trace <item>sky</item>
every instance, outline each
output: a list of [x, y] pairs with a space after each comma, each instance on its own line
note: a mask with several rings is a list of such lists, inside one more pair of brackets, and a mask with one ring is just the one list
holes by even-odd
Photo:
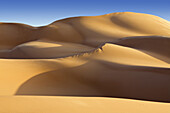
[[152, 14], [163, 18], [169, 21], [170, 21], [170, 0], [0, 0], [0, 22], [6, 22], [23, 23], [28, 24], [34, 26], [41, 26], [49, 24], [57, 20], [69, 17], [82, 16], [90, 16], [101, 15], [116, 12], [134, 12]]

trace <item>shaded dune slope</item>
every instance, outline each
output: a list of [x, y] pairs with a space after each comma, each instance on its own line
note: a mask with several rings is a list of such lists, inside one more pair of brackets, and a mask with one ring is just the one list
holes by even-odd
[[[33, 27], [28, 25], [11, 23], [0, 23], [0, 86], [0, 95], [6, 95], [10, 98], [6, 100], [16, 103], [15, 96], [13, 95], [30, 95], [33, 97], [16, 97], [19, 98], [38, 98], [33, 95], [40, 96], [85, 96], [97, 97], [95, 101], [102, 97], [114, 97], [156, 101], [166, 102], [170, 102], [170, 50], [170, 23], [162, 18], [152, 15], [128, 12], [124, 12], [120, 13], [113, 13], [99, 16], [79, 17], [75, 17], [59, 20], [48, 25], [39, 27]], [[79, 101], [82, 101], [83, 97], [81, 97]], [[3, 101], [6, 101], [0, 97]]]

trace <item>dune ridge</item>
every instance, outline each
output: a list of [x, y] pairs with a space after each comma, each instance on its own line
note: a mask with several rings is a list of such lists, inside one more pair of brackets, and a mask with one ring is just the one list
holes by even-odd
[[[169, 106], [170, 98], [170, 50], [170, 22], [156, 16], [147, 14], [128, 12], [119, 12], [97, 16], [92, 16], [74, 17], [58, 20], [46, 26], [35, 27], [28, 25], [16, 23], [0, 23], [0, 105], [3, 106], [0, 110], [0, 112], [7, 113], [13, 112], [20, 113], [29, 112], [36, 113], [47, 112], [50, 110], [51, 113], [59, 112], [66, 113], [68, 112], [67, 108], [73, 112], [92, 112], [96, 113], [103, 112], [110, 113], [114, 112], [121, 113], [125, 111], [131, 113], [135, 112], [154, 113], [162, 111], [162, 113], [166, 113], [170, 110]], [[130, 106], [124, 111], [120, 108], [126, 106]], [[14, 107], [15, 103], [21, 109], [15, 109]], [[38, 105], [45, 106], [41, 111]], [[11, 103], [9, 108], [7, 111], [8, 105], [3, 103]], [[29, 105], [30, 111], [25, 107]], [[72, 105], [65, 103], [69, 101]], [[59, 107], [55, 108], [54, 109], [54, 105]]]

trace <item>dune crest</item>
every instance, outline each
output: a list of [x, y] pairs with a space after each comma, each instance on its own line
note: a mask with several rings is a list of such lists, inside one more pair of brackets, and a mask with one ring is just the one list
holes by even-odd
[[[0, 23], [0, 104], [4, 108], [0, 108], [0, 112], [8, 113], [15, 112], [13, 105], [22, 106], [21, 109], [17, 109], [18, 113], [25, 112], [25, 108], [28, 104], [32, 104], [27, 112], [40, 113], [43, 111], [37, 105], [46, 106], [42, 109], [46, 112], [51, 109], [50, 113], [62, 112], [66, 113], [65, 107], [68, 108], [76, 113], [80, 112], [79, 107], [84, 112], [103, 113], [107, 109], [108, 109], [107, 113], [115, 112], [120, 113], [125, 112], [118, 108], [122, 107], [129, 106], [126, 112], [133, 113], [140, 113], [142, 108], [145, 113], [158, 112], [166, 113], [170, 110], [168, 106], [170, 101], [170, 45], [170, 22], [153, 15], [129, 12], [120, 12], [97, 16], [90, 16], [74, 17], [58, 20], [46, 26], [35, 27], [23, 24], [15, 23]], [[54, 104], [60, 108], [60, 107], [65, 109], [54, 109]], [[8, 105], [2, 103], [10, 103], [11, 106], [7, 111]], [[62, 102], [56, 104], [54, 100]], [[133, 111], [133, 107], [138, 109], [137, 111]], [[73, 104], [64, 104], [69, 101]], [[140, 108], [139, 106], [150, 106]], [[101, 110], [97, 109], [102, 106]], [[89, 110], [90, 106], [93, 110]], [[124, 98], [122, 99], [115, 99], [117, 98]], [[121, 104], [126, 102], [128, 104]], [[117, 106], [117, 108], [112, 106]]]

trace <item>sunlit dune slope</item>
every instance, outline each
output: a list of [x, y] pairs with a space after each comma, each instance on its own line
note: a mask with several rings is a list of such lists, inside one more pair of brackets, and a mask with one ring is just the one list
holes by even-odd
[[167, 21], [163, 19], [156, 16], [146, 14], [127, 12], [124, 12], [120, 13], [113, 13], [105, 15], [100, 16], [82, 17], [77, 17], [61, 20], [54, 22], [47, 27], [53, 26], [58, 27], [60, 27], [58, 29], [62, 29], [61, 25], [67, 25], [65, 24], [72, 26], [72, 28], [78, 31], [81, 36], [82, 37], [79, 37], [83, 39], [83, 43], [93, 45], [97, 45], [100, 43], [111, 41], [114, 41], [119, 38], [130, 36], [140, 36], [157, 35], [161, 35], [170, 36], [170, 23]]
[[[170, 22], [153, 15], [128, 12], [122, 12], [120, 13], [113, 13], [104, 15], [96, 16], [73, 17], [59, 20], [45, 26], [35, 27], [23, 24], [13, 23], [0, 23], [0, 107], [0, 112], [5, 113], [12, 113], [10, 112], [21, 113], [29, 112], [33, 113], [52, 112], [70, 113], [70, 111], [76, 113], [83, 112], [104, 113], [102, 112], [110, 113], [114, 112], [119, 113], [125, 112], [132, 113], [153, 113], [167, 113], [170, 109], [169, 107], [170, 97]], [[117, 98], [125, 98], [123, 99], [115, 99]]]
[[18, 113], [28, 113], [26, 112], [33, 113], [55, 113], [59, 112], [66, 113], [83, 113], [81, 112], [90, 113], [114, 113], [112, 112], [121, 113], [148, 113], [168, 113], [170, 110], [169, 104], [165, 103], [159, 103], [143, 101], [124, 99], [108, 98], [96, 97], [90, 98], [92, 97], [48, 97], [40, 96], [42, 97], [28, 96], [16, 96], [14, 97], [10, 96], [6, 96], [4, 97], [0, 97], [0, 102], [1, 100], [0, 107], [0, 111], [4, 113], [10, 113], [14, 111]]
[[56, 21], [49, 25], [40, 27], [32, 27], [27, 25], [14, 23], [0, 23], [0, 36], [1, 36], [0, 40], [1, 48], [7, 49], [13, 46], [13, 47], [24, 42], [27, 42], [32, 40], [45, 39], [54, 41], [79, 43], [88, 44], [95, 46], [96, 46], [100, 43], [111, 41], [113, 41], [119, 38], [130, 36], [140, 36], [157, 35], [170, 36], [169, 29], [170, 31], [170, 23], [167, 21], [159, 17], [147, 14], [136, 13], [128, 12], [123, 12], [119, 13], [113, 13], [99, 16], [75, 17], [65, 19]]

